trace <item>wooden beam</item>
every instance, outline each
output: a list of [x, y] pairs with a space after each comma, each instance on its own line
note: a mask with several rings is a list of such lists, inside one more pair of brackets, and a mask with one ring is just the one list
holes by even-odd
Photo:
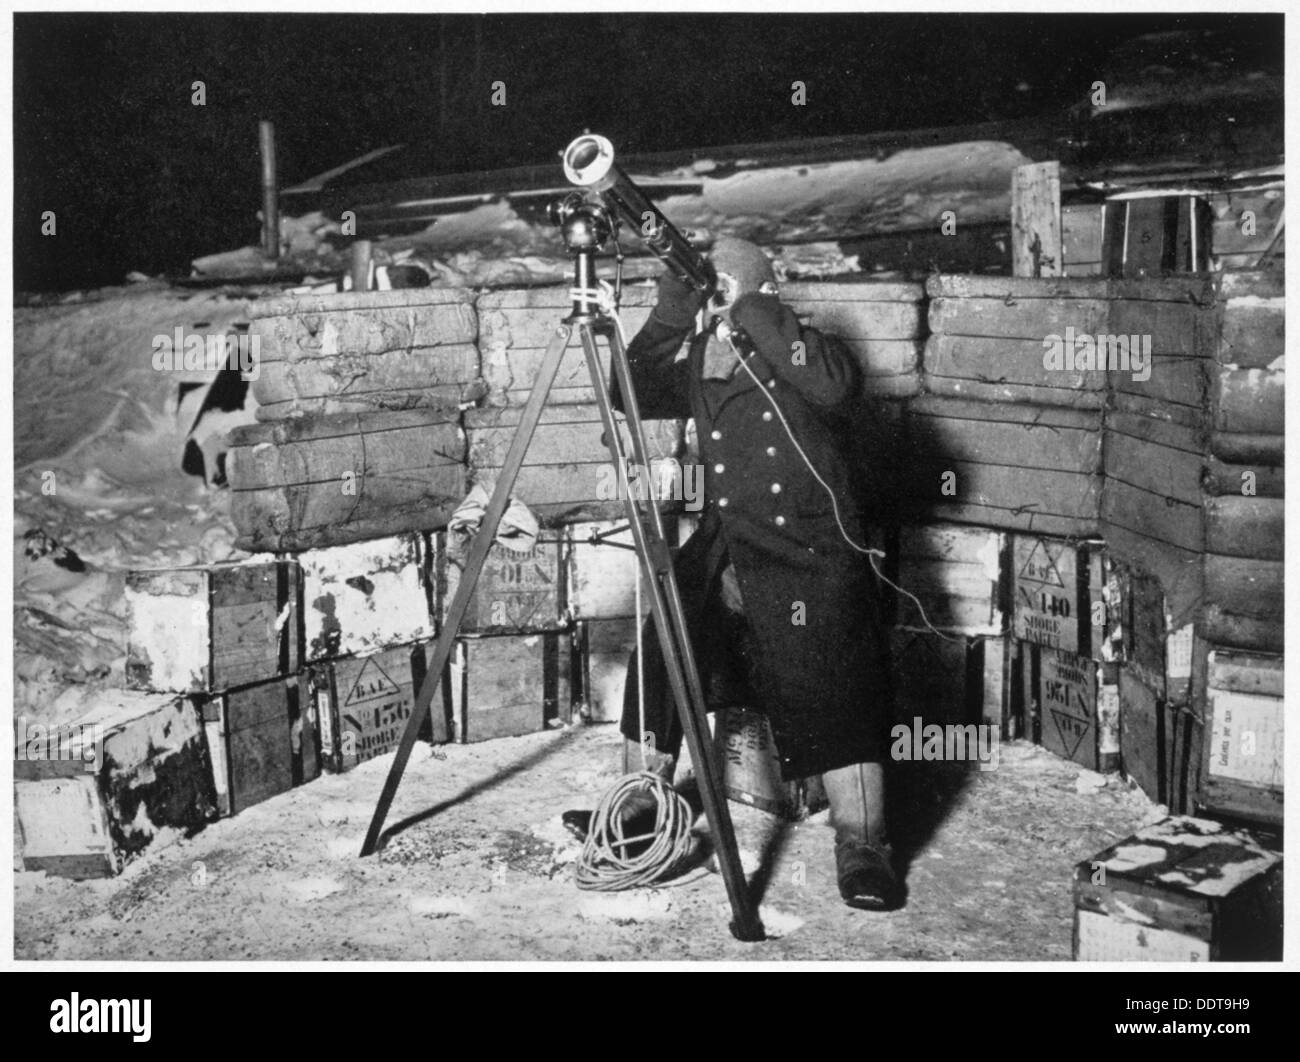
[[1056, 161], [1018, 167], [1012, 173], [1012, 255], [1013, 275], [1021, 277], [1050, 277], [1062, 275], [1063, 250], [1061, 234], [1060, 164]]
[[268, 259], [274, 261], [279, 259], [280, 246], [278, 196], [274, 124], [269, 121], [259, 121], [259, 144], [261, 160], [262, 207], [262, 244], [264, 253]]

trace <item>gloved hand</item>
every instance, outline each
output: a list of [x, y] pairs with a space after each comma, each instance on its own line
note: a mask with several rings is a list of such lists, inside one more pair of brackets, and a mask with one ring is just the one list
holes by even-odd
[[670, 273], [665, 273], [659, 278], [657, 301], [653, 314], [660, 322], [675, 328], [685, 328], [691, 325], [704, 301], [703, 294]]
[[735, 327], [747, 333], [758, 352], [773, 361], [781, 359], [788, 363], [796, 341], [800, 339], [800, 326], [795, 315], [777, 296], [756, 292], [750, 292], [740, 297], [731, 309], [731, 321]]

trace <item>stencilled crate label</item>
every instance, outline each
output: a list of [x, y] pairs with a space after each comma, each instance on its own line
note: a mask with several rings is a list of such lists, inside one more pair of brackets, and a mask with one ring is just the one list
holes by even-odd
[[[1108, 642], [1106, 601], [1101, 555], [1069, 542], [1029, 536], [1016, 536], [1013, 553], [1015, 578], [1013, 609], [1013, 629], [1016, 637], [1040, 645], [1102, 659]], [[1086, 584], [1081, 586], [1078, 566], [1082, 558], [1087, 563]]]
[[413, 695], [410, 683], [399, 683], [394, 678], [381, 655], [365, 658], [354, 678], [339, 689], [340, 703], [338, 712], [339, 738], [342, 765], [344, 769], [390, 751], [400, 738], [402, 730], [413, 709]]

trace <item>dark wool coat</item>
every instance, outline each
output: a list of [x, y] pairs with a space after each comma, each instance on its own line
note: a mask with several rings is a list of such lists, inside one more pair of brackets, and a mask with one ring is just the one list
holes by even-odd
[[[840, 341], [799, 325], [793, 313], [774, 296], [753, 293], [736, 301], [731, 320], [751, 337], [757, 350], [747, 361], [762, 387], [740, 366], [729, 381], [701, 380], [707, 335], [695, 336], [686, 359], [676, 358], [691, 329], [670, 325], [654, 313], [627, 349], [642, 418], [695, 418], [704, 473], [705, 503], [699, 527], [675, 557], [675, 573], [710, 708], [743, 703], [765, 712], [771, 724], [786, 781], [856, 763], [884, 760], [889, 714], [887, 651], [879, 621], [876, 579], [866, 556], [849, 547], [838, 530], [830, 497], [807, 469], [766, 395], [773, 397], [807, 457], [835, 494], [842, 524], [857, 544], [866, 545], [860, 505], [844, 450], [845, 416], [860, 388], [856, 363]], [[644, 631], [646, 729], [654, 733], [658, 749], [676, 755], [682, 733], [651, 620]], [[717, 587], [728, 557], [734, 566], [744, 604], [745, 622], [737, 626], [720, 604]], [[632, 741], [641, 738], [635, 655], [629, 666], [622, 729]]]

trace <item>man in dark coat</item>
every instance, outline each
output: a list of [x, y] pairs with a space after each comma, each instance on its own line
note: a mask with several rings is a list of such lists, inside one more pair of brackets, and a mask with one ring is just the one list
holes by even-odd
[[[785, 781], [823, 775], [836, 834], [837, 877], [844, 900], [854, 906], [886, 910], [901, 902], [885, 833], [883, 767], [889, 711], [888, 675], [874, 579], [864, 547], [863, 515], [843, 445], [845, 417], [861, 389], [857, 365], [841, 342], [801, 324], [779, 299], [769, 261], [753, 243], [723, 238], [709, 255], [718, 276], [718, 294], [707, 312], [749, 336], [754, 352], [745, 361], [712, 330], [694, 335], [685, 358], [677, 358], [702, 306], [700, 295], [668, 274], [660, 280], [657, 306], [628, 349], [631, 373], [643, 418], [694, 418], [704, 470], [705, 504], [698, 527], [675, 558], [676, 579], [710, 708], [746, 703], [768, 716]], [[644, 631], [644, 732], [634, 657], [629, 665], [623, 720], [629, 770], [640, 765], [643, 746], [652, 745], [650, 767], [670, 780], [683, 735], [651, 620]]]

